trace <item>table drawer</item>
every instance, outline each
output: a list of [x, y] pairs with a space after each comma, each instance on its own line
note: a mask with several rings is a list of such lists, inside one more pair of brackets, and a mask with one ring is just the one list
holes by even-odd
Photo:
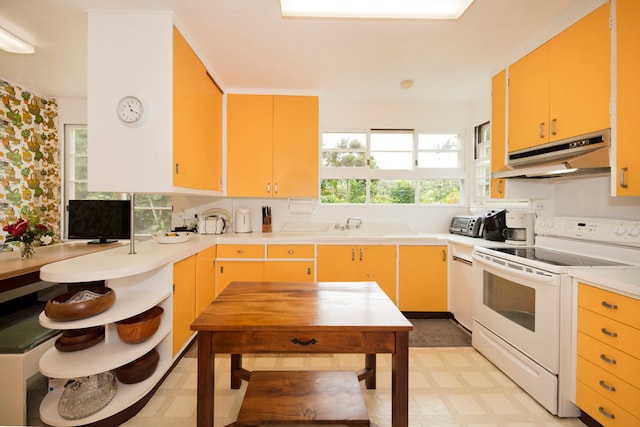
[[579, 408], [588, 414], [605, 427], [623, 427], [636, 426], [640, 425], [640, 419], [634, 416], [611, 401], [607, 399], [580, 381], [576, 383], [576, 403]]
[[616, 376], [632, 384], [640, 384], [640, 360], [631, 356], [588, 335], [579, 331], [578, 334], [578, 346], [577, 353], [595, 365]]
[[227, 244], [219, 245], [218, 244], [217, 255], [218, 258], [264, 258], [264, 245], [253, 245], [247, 244], [243, 245]]
[[627, 353], [637, 358], [640, 358], [640, 330], [585, 309], [581, 307], [578, 310], [578, 330]]
[[212, 347], [214, 353], [250, 353], [255, 352], [290, 353], [389, 353], [395, 352], [395, 334], [383, 332], [329, 332], [295, 331], [278, 332], [266, 331], [264, 332], [216, 332], [212, 334]]
[[640, 311], [640, 301], [621, 295], [581, 283], [579, 285], [578, 305], [589, 310], [631, 326], [640, 329], [640, 316], [637, 315]]
[[577, 380], [582, 382], [601, 395], [629, 412], [640, 419], [640, 407], [637, 402], [640, 402], [640, 389], [639, 389], [593, 364], [582, 357], [577, 357]]
[[303, 258], [314, 259], [314, 246], [312, 245], [271, 244], [267, 246], [267, 258], [281, 258], [285, 259], [292, 258]]

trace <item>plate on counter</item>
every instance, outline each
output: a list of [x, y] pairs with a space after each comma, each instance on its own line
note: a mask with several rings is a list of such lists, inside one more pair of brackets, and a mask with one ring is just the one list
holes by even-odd
[[192, 237], [194, 233], [188, 232], [169, 232], [165, 233], [161, 233], [153, 235], [153, 238], [159, 243], [164, 244], [168, 244], [183, 243], [189, 241]]

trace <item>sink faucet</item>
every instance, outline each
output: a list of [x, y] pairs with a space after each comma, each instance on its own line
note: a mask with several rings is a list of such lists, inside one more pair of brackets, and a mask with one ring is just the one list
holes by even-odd
[[358, 229], [361, 227], [362, 223], [362, 219], [359, 218], [349, 217], [346, 222], [346, 226], [344, 227], [348, 230], [351, 229], [351, 221], [357, 221], [357, 225], [355, 225], [354, 229]]

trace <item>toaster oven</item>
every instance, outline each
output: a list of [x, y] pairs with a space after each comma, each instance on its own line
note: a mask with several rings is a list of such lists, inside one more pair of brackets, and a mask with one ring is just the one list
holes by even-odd
[[482, 237], [483, 231], [483, 224], [482, 217], [474, 216], [454, 216], [451, 221], [449, 228], [449, 233], [456, 234], [475, 238]]

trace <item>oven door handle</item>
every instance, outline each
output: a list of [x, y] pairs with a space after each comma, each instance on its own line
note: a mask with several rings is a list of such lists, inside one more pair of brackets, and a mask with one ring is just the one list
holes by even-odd
[[534, 281], [537, 285], [541, 284], [556, 285], [558, 284], [558, 275], [534, 268], [520, 265], [500, 258], [500, 264], [494, 263], [484, 258], [483, 254], [472, 253], [473, 262], [474, 268], [478, 267], [489, 271], [495, 274], [507, 275], [530, 282]]

